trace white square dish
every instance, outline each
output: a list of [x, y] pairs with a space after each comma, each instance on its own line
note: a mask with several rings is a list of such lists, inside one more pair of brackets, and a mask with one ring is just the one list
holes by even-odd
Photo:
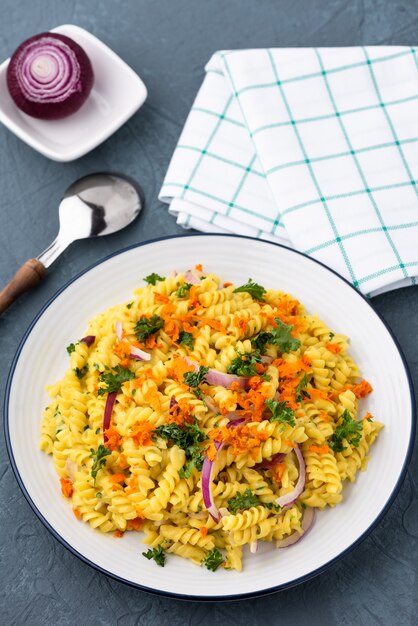
[[31, 117], [22, 112], [14, 103], [10, 96], [6, 82], [7, 69], [10, 59], [3, 62], [0, 66], [0, 121], [19, 138], [46, 157], [56, 161], [66, 162], [74, 160], [86, 154], [104, 141], [126, 122], [143, 104], [147, 96], [147, 90], [142, 80], [128, 65], [107, 46], [89, 32], [75, 25], [62, 25], [50, 31], [71, 37], [84, 49], [91, 61], [95, 77], [92, 90], [87, 100], [77, 112], [63, 119], [57, 120], [43, 120]]

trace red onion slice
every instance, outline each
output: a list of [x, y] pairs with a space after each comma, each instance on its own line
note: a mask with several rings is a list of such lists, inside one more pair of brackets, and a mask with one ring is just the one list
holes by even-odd
[[170, 400], [169, 409], [171, 409], [178, 404], [178, 403], [175, 397], [173, 396], [171, 396]]
[[196, 285], [200, 283], [200, 279], [196, 277], [192, 271], [190, 270], [189, 270], [185, 273], [184, 278], [185, 282], [194, 285]]
[[108, 439], [105, 432], [110, 426], [111, 417], [113, 410], [117, 394], [117, 392], [113, 392], [108, 394], [106, 401], [104, 412], [103, 423], [103, 429], [104, 443]]
[[79, 341], [85, 343], [89, 348], [95, 341], [96, 337], [92, 335], [89, 335], [84, 337]]
[[277, 542], [277, 548], [284, 548], [292, 546], [299, 542], [302, 538], [306, 536], [311, 529], [314, 523], [316, 515], [316, 510], [312, 507], [307, 507], [304, 512], [302, 519], [301, 526], [301, 532], [296, 532], [289, 536]]
[[[249, 383], [249, 378], [220, 372], [212, 368], [211, 367], [205, 376], [207, 382], [215, 386], [222, 386], [229, 389], [233, 382], [239, 383], [238, 384], [241, 389], [245, 389]], [[193, 366], [196, 373], [199, 369], [199, 365], [195, 362], [187, 357], [183, 357], [187, 364]]]
[[[219, 522], [220, 514], [215, 504], [212, 493], [212, 484], [214, 461], [209, 460], [209, 457], [205, 456], [202, 468], [201, 480], [203, 501], [208, 512], [215, 522]], [[214, 442], [218, 454], [223, 447], [223, 443]]]
[[118, 341], [121, 341], [123, 332], [122, 324], [119, 320], [115, 322], [115, 328], [116, 334]]
[[[218, 522], [222, 514], [217, 508], [214, 502], [212, 492], [212, 485], [214, 461], [209, 460], [207, 456], [205, 456], [202, 468], [202, 473], [201, 480], [203, 501], [209, 513], [216, 523]], [[215, 440], [214, 444], [217, 452], [216, 456], [218, 455], [223, 446], [223, 442], [216, 442]], [[244, 421], [242, 417], [239, 421], [227, 423], [227, 428], [235, 426]], [[226, 508], [227, 514], [229, 514]]]
[[134, 346], [130, 346], [130, 357], [138, 360], [147, 361], [151, 360], [151, 354], [148, 353]]
[[67, 116], [78, 110], [86, 100], [92, 88], [94, 76], [90, 60], [83, 49], [69, 37], [55, 33], [46, 32], [32, 37], [23, 42], [13, 54], [7, 69], [7, 83], [10, 94], [17, 106], [28, 115], [38, 118], [47, 119], [59, 119]]
[[302, 493], [305, 485], [306, 473], [304, 458], [299, 446], [298, 444], [294, 449], [299, 465], [299, 475], [297, 483], [295, 486], [294, 490], [276, 499], [276, 504], [283, 508], [284, 507], [292, 505]]

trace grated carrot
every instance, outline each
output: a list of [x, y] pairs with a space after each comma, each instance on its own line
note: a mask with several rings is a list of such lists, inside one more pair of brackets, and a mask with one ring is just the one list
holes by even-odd
[[118, 530], [117, 530], [115, 532], [114, 530], [113, 537], [117, 538], [121, 538], [125, 535], [124, 534], [122, 531]]
[[321, 446], [313, 445], [311, 445], [307, 448], [311, 451], [320, 454], [325, 454], [329, 452], [329, 446], [326, 444], [325, 444]]
[[151, 445], [152, 439], [153, 426], [151, 423], [143, 421], [144, 422], [138, 422], [131, 427], [131, 432], [128, 436], [132, 438], [138, 446], [144, 446]]
[[141, 529], [143, 522], [144, 519], [142, 515], [137, 515], [137, 517], [131, 520], [127, 520], [127, 530], [133, 530], [138, 531]]
[[369, 394], [373, 391], [373, 389], [369, 382], [363, 379], [360, 383], [357, 384], [352, 387], [352, 390], [356, 396], [357, 400], [358, 399], [362, 398]]
[[62, 493], [65, 497], [70, 498], [73, 492], [73, 488], [71, 480], [64, 478], [60, 478], [61, 487], [61, 491]]
[[273, 469], [272, 476], [274, 481], [279, 484], [281, 483], [282, 479], [285, 469], [285, 464], [283, 463], [278, 463]]
[[119, 459], [118, 464], [121, 469], [126, 469], [128, 466], [129, 465], [126, 457], [122, 452], [119, 456]]
[[195, 269], [198, 271], [202, 272], [203, 271], [202, 264], [200, 263], [196, 265], [195, 264]]
[[230, 445], [229, 452], [235, 456], [249, 451], [253, 457], [256, 457], [260, 448], [260, 444], [268, 438], [268, 434], [264, 431], [260, 431], [256, 429], [251, 429], [245, 424], [236, 426], [233, 430], [226, 427], [215, 429], [209, 432], [209, 436], [212, 440], [225, 443], [224, 444]]
[[106, 447], [110, 449], [111, 450], [115, 450], [121, 443], [121, 437], [119, 433], [116, 428], [112, 426], [106, 430], [104, 434], [107, 439], [107, 442]]
[[207, 534], [208, 530], [205, 526], [201, 527], [200, 532], [202, 537], [205, 537]]
[[145, 401], [150, 405], [153, 410], [158, 412], [161, 411], [161, 401], [157, 389], [153, 387], [151, 387], [145, 392], [143, 396]]
[[154, 300], [155, 302], [166, 303], [170, 302], [169, 298], [167, 296], [154, 291]]
[[122, 473], [115, 473], [109, 477], [110, 482], [114, 484], [119, 484], [124, 483], [126, 476]]
[[284, 444], [292, 448], [296, 448], [296, 446], [297, 444], [293, 442], [292, 441], [287, 439], [288, 440], [283, 440]]
[[76, 508], [73, 508], [73, 512], [77, 520], [79, 520], [81, 516], [81, 512]]
[[207, 318], [199, 317], [197, 317], [198, 323], [198, 327], [202, 326], [207, 325], [214, 329], [219, 331], [225, 333], [227, 332], [225, 328], [219, 321]]
[[341, 352], [342, 348], [338, 344], [329, 342], [325, 344], [325, 348], [330, 352], [336, 354], [340, 352]]

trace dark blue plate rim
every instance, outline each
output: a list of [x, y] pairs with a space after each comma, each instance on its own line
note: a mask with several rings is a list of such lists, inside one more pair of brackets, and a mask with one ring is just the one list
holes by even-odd
[[[385, 516], [396, 497], [405, 477], [412, 455], [414, 444], [416, 428], [416, 414], [414, 389], [408, 365], [398, 341], [387, 323], [375, 309], [367, 298], [360, 293], [352, 284], [336, 272], [321, 262], [301, 252], [280, 244], [252, 237], [230, 234], [204, 233], [193, 233], [159, 237], [128, 246], [106, 256], [80, 272], [55, 293], [41, 309], [27, 329], [18, 347], [12, 362], [7, 381], [4, 403], [4, 431], [7, 450], [11, 465], [17, 481], [27, 501], [34, 512], [43, 524], [56, 539], [67, 549], [85, 563], [104, 574], [117, 581], [149, 593], [186, 601], [233, 601], [259, 597], [290, 588], [306, 582], [324, 572], [358, 546], [370, 533]], [[300, 255], [321, 266], [347, 284], [358, 296], [364, 300], [384, 325], [396, 347], [400, 355], [409, 386], [411, 406], [411, 434], [405, 459], [397, 482], [387, 502], [379, 514], [372, 523], [354, 542], [338, 555], [320, 567], [298, 578], [283, 584], [252, 592], [221, 596], [201, 596], [168, 592], [148, 587], [125, 579], [101, 567], [84, 556], [63, 539], [44, 517], [32, 500], [20, 475], [14, 456], [10, 438], [9, 425], [9, 398], [14, 373], [18, 359], [25, 343], [37, 321], [62, 292], [82, 276], [97, 266], [114, 257], [136, 248], [166, 240], [191, 237], [230, 237], [261, 242], [266, 245], [271, 245], [286, 249], [295, 254]]]

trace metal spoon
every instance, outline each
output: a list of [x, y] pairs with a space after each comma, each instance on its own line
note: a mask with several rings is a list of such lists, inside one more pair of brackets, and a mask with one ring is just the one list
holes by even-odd
[[46, 270], [69, 245], [75, 240], [106, 235], [117, 231], [127, 226], [137, 217], [144, 205], [144, 195], [141, 187], [133, 180], [127, 176], [106, 172], [87, 175], [73, 183], [66, 191], [59, 206], [59, 232], [55, 240], [36, 259], [30, 259], [19, 269], [11, 280], [0, 292], [0, 314], [5, 311], [16, 298], [29, 289], [39, 283], [46, 274]]

